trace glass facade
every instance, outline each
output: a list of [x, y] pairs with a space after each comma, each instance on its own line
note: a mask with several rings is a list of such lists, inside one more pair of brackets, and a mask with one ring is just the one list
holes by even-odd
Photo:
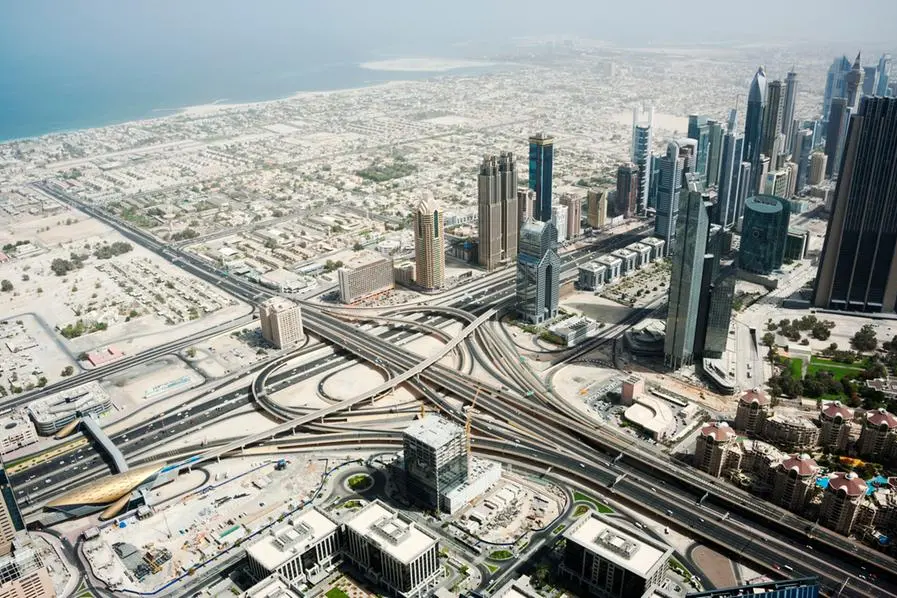
[[542, 133], [530, 138], [529, 143], [529, 188], [536, 193], [535, 219], [544, 222], [551, 220], [552, 196], [553, 142], [553, 137]]
[[686, 598], [733, 598], [745, 596], [751, 596], [755, 598], [820, 598], [819, 581], [816, 577], [781, 581], [774, 581], [763, 583], [747, 585], [730, 588], [689, 593]]
[[693, 115], [689, 115], [687, 138], [694, 139], [697, 143], [695, 168], [694, 171], [703, 177], [706, 177], [709, 152], [710, 136], [708, 121], [707, 116]]
[[790, 218], [790, 204], [781, 197], [769, 195], [761, 195], [748, 198], [745, 203], [744, 218], [739, 255], [739, 267], [744, 270], [760, 274], [769, 274], [782, 266], [783, 262]]
[[762, 139], [762, 131], [766, 101], [766, 77], [762, 66], [754, 77], [749, 93], [745, 123], [743, 157], [752, 165], [753, 179], [748, 189], [750, 193], [755, 193], [759, 186], [759, 169]]
[[554, 249], [556, 243], [557, 235], [553, 224], [534, 221], [528, 221], [521, 229], [520, 233], [516, 283], [516, 294], [517, 310], [520, 318], [529, 323], [538, 324], [557, 316], [558, 304], [559, 275], [561, 266], [559, 257]]

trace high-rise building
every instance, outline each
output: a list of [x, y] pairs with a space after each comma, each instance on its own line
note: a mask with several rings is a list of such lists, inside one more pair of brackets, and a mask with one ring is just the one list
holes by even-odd
[[443, 214], [431, 192], [425, 192], [415, 208], [413, 223], [414, 227], [416, 282], [420, 287], [430, 290], [439, 289], [444, 286], [445, 274], [444, 221]]
[[851, 64], [849, 60], [845, 55], [834, 60], [828, 71], [824, 93], [824, 97], [822, 111], [822, 117], [827, 120], [831, 109], [831, 103], [834, 98], [842, 98], [846, 97], [846, 87], [845, 76], [851, 69]]
[[518, 170], [515, 156], [510, 152], [503, 152], [499, 158], [500, 195], [502, 207], [501, 211], [502, 257], [504, 263], [512, 263], [516, 260], [519, 230], [518, 215]]
[[552, 209], [551, 223], [557, 231], [557, 242], [562, 243], [567, 240], [568, 224], [569, 211], [567, 206], [563, 205], [554, 205]]
[[768, 274], [782, 266], [788, 232], [790, 213], [790, 203], [781, 197], [768, 195], [760, 195], [747, 198], [745, 205], [744, 217], [739, 254], [739, 267], [749, 272]]
[[804, 511], [816, 485], [816, 479], [819, 472], [819, 466], [807, 453], [793, 455], [778, 465], [775, 469], [772, 502], [778, 506], [793, 512], [800, 513]]
[[863, 67], [863, 75], [861, 92], [863, 96], [871, 96], [876, 95], [875, 93], [878, 83], [878, 71], [877, 66], [869, 66]]
[[567, 208], [566, 238], [570, 240], [578, 238], [581, 234], [582, 204], [582, 197], [571, 194], [567, 194], [561, 198], [560, 203]]
[[365, 298], [393, 289], [395, 285], [393, 260], [389, 258], [381, 258], [356, 266], [339, 268], [338, 273], [338, 279], [340, 295], [340, 299], [343, 303], [350, 304]]
[[463, 428], [448, 420], [436, 415], [428, 415], [415, 421], [406, 428], [403, 434], [403, 456], [407, 490], [410, 498], [421, 504], [434, 509], [444, 510], [445, 495], [454, 488], [467, 481], [469, 457]]
[[535, 204], [535, 192], [530, 189], [521, 189], [517, 189], [517, 212], [518, 216], [517, 229], [518, 235], [520, 227], [530, 218], [534, 218]]
[[716, 212], [716, 223], [720, 225], [726, 230], [733, 228], [740, 214], [739, 197], [739, 180], [743, 158], [744, 137], [736, 133], [737, 123], [737, 111], [733, 109], [730, 113], [727, 133], [723, 138], [723, 144], [720, 159], [720, 171], [718, 183], [718, 206]]
[[528, 187], [536, 193], [536, 203], [534, 213], [535, 219], [545, 222], [551, 220], [552, 196], [552, 179], [554, 138], [542, 132], [529, 137], [529, 176]]
[[831, 108], [828, 118], [827, 130], [825, 148], [825, 153], [827, 160], [825, 173], [827, 177], [832, 177], [837, 175], [840, 162], [839, 150], [844, 149], [841, 141], [845, 136], [849, 118], [846, 98], [833, 98], [831, 102]]
[[517, 310], [521, 319], [529, 323], [538, 324], [557, 316], [560, 266], [560, 260], [555, 250], [557, 235], [555, 228], [551, 223], [529, 220], [521, 227], [516, 280], [516, 296]]
[[824, 490], [819, 512], [818, 520], [820, 524], [837, 532], [846, 535], [850, 534], [861, 504], [866, 496], [867, 488], [865, 481], [854, 472], [834, 472], [828, 475], [828, 484]]
[[819, 578], [813, 577], [788, 580], [770, 581], [728, 588], [688, 593], [686, 598], [741, 598], [748, 595], [754, 598], [820, 598]]
[[636, 165], [638, 172], [637, 213], [644, 214], [649, 206], [649, 197], [651, 188], [652, 168], [652, 158], [651, 154], [653, 145], [652, 131], [653, 127], [653, 106], [641, 111], [637, 106], [633, 111], [633, 133], [632, 138], [631, 161]]
[[794, 120], [795, 105], [798, 86], [798, 74], [792, 70], [788, 72], [786, 76], [783, 102], [782, 125], [781, 132], [785, 135], [786, 141], [786, 146], [783, 153], [789, 154], [794, 151], [793, 142], [793, 135], [795, 131]]
[[516, 163], [512, 153], [504, 153], [500, 156], [486, 156], [481, 164], [478, 180], [478, 215], [479, 243], [478, 256], [480, 265], [489, 271], [516, 258], [518, 228], [517, 221], [517, 182]]
[[890, 78], [891, 60], [891, 54], [883, 54], [880, 58], [878, 65], [878, 82], [875, 94], [882, 97], [886, 97], [888, 94]]
[[[724, 234], [718, 225], [713, 225], [710, 233], [718, 237], [713, 252], [705, 254], [701, 285], [701, 294], [696, 331], [694, 354], [706, 358], [717, 359], [721, 358], [726, 349], [731, 319], [735, 287], [735, 268], [729, 267], [720, 271], [720, 251]], [[714, 226], [720, 230], [714, 232]]]
[[857, 444], [857, 453], [861, 456], [877, 462], [887, 462], [893, 460], [897, 451], [897, 417], [883, 408], [878, 408], [866, 412], [863, 424]]
[[666, 154], [659, 159], [660, 173], [655, 223], [655, 234], [664, 240], [668, 252], [673, 250], [673, 241], [676, 235], [676, 223], [679, 211], [680, 196], [683, 174], [686, 170], [686, 158], [683, 154], [683, 147], [679, 141], [669, 142]]
[[783, 83], [779, 80], [774, 80], [767, 85], [766, 105], [762, 133], [761, 153], [770, 158], [771, 164], [775, 165], [782, 148], [776, 144], [781, 133], [784, 108], [784, 94]]
[[748, 193], [753, 193], [759, 188], [760, 180], [760, 162], [761, 148], [763, 144], [763, 129], [766, 106], [767, 90], [766, 75], [762, 65], [756, 73], [751, 83], [748, 99], [744, 135], [744, 149], [743, 153], [744, 159], [750, 163], [753, 173], [753, 181], [748, 189]]
[[750, 435], [755, 435], [760, 433], [766, 420], [771, 415], [771, 401], [769, 396], [761, 390], [755, 388], [744, 393], [740, 398], [737, 406], [736, 415], [734, 423], [736, 430], [742, 431]]
[[590, 189], [587, 193], [587, 221], [590, 227], [597, 229], [605, 226], [608, 212], [608, 196], [609, 194], [607, 190], [598, 190]]
[[807, 186], [810, 172], [811, 163], [811, 155], [813, 148], [813, 135], [811, 130], [807, 129], [801, 129], [796, 135], [793, 149], [797, 162], [798, 167], [796, 189], [799, 194], [802, 190]]
[[816, 280], [814, 303], [817, 307], [864, 312], [894, 312], [897, 304], [897, 179], [897, 98], [863, 98], [857, 114], [853, 116], [849, 126], [841, 175], [838, 180]]
[[708, 187], [718, 185], [720, 175], [721, 161], [721, 156], [723, 148], [723, 130], [722, 123], [711, 119], [707, 121], [709, 142], [708, 147], [706, 182]]
[[42, 562], [39, 548], [35, 544], [31, 536], [21, 531], [14, 539], [12, 552], [0, 555], [0, 595], [4, 598], [52, 598], [57, 595], [48, 569]]
[[566, 545], [560, 567], [560, 573], [582, 589], [578, 594], [605, 598], [626, 598], [646, 595], [646, 591], [654, 585], [660, 585], [666, 573], [673, 549], [651, 536], [639, 533], [607, 516], [591, 513], [581, 517], [567, 528], [564, 534]]
[[727, 461], [731, 450], [737, 443], [737, 433], [725, 422], [712, 422], [701, 428], [696, 443], [693, 462], [695, 467], [715, 477], [720, 477], [727, 468]]
[[827, 169], [827, 155], [822, 152], [813, 152], [810, 157], [810, 168], [808, 178], [808, 185], [819, 185], [824, 181]]
[[677, 223], [679, 244], [673, 254], [665, 343], [664, 347], [665, 361], [669, 366], [675, 369], [692, 362], [694, 354], [694, 347], [701, 293], [701, 283], [709, 230], [709, 219], [701, 186], [693, 181], [689, 183], [684, 204], [684, 209]]
[[706, 179], [708, 154], [709, 148], [709, 131], [708, 120], [706, 116], [696, 115], [690, 115], [688, 122], [688, 138], [696, 140], [695, 165], [693, 171]]
[[279, 349], [287, 348], [304, 339], [304, 334], [301, 315], [301, 307], [289, 300], [281, 297], [272, 297], [259, 305], [259, 319], [263, 338]]
[[25, 530], [25, 526], [17, 503], [13, 489], [9, 482], [3, 463], [0, 460], [0, 497], [2, 497], [2, 501], [0, 501], [0, 556], [8, 554], [10, 550], [17, 531]]
[[638, 174], [638, 167], [633, 163], [629, 163], [620, 165], [617, 170], [616, 191], [616, 199], [613, 211], [613, 216], [623, 216], [628, 219], [634, 216], [637, 212], [637, 206], [639, 189]]
[[819, 413], [820, 434], [819, 443], [827, 451], [841, 452], [846, 450], [851, 434], [852, 423], [854, 416], [854, 411], [844, 405], [839, 401], [833, 401], [825, 404]]

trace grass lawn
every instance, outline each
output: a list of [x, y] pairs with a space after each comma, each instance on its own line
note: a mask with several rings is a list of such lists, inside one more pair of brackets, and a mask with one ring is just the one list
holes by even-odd
[[358, 474], [350, 477], [347, 482], [350, 489], [358, 491], [367, 489], [373, 485], [373, 480], [368, 474]]
[[325, 593], [326, 598], [349, 598], [349, 595], [341, 589], [337, 587], [333, 587]]
[[802, 367], [803, 361], [798, 358], [791, 358], [789, 367], [792, 377], [796, 380], [800, 380], [802, 377]]
[[563, 524], [559, 524], [552, 532], [552, 534], [558, 534], [562, 532], [563, 532], [567, 525]]
[[830, 360], [813, 356], [810, 360], [807, 373], [814, 374], [819, 371], [830, 371], [835, 379], [840, 379], [846, 375], [853, 375], [862, 372], [864, 368], [860, 365], [856, 364], [849, 364]]
[[577, 491], [574, 491], [573, 498], [574, 496], [574, 501], [585, 502], [589, 503], [600, 513], [612, 513], [614, 512], [612, 508], [599, 502], [593, 498], [587, 495]]
[[495, 560], [507, 560], [513, 558], [513, 553], [508, 550], [496, 550], [490, 554], [489, 558]]
[[490, 572], [493, 573], [499, 570], [499, 566], [493, 565], [489, 563], [485, 563], [485, 565]]

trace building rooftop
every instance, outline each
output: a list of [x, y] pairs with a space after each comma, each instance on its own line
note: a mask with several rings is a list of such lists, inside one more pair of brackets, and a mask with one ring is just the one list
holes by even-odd
[[825, 404], [821, 412], [827, 418], [832, 419], [840, 415], [845, 420], [851, 420], [854, 414], [853, 410], [845, 406], [839, 401], [833, 401]]
[[890, 413], [885, 408], [878, 408], [880, 409], [871, 410], [866, 413], [866, 419], [868, 423], [874, 426], [880, 426], [884, 424], [891, 429], [897, 427], [897, 417]]
[[620, 264], [622, 264], [622, 260], [618, 257], [611, 255], [605, 255], [598, 257], [595, 261], [606, 266], [610, 266]]
[[276, 313], [288, 310], [299, 306], [288, 299], [281, 297], [271, 297], [260, 304], [260, 307], [266, 307]]
[[731, 428], [727, 422], [713, 422], [703, 427], [702, 427], [700, 432], [702, 436], [713, 436], [717, 443], [734, 438], [737, 436], [735, 430]]
[[322, 512], [312, 506], [293, 516], [286, 522], [271, 529], [246, 548], [247, 553], [269, 571], [273, 571], [289, 560], [304, 552], [307, 548], [337, 530], [337, 524], [332, 521]]
[[411, 423], [404, 431], [405, 436], [413, 438], [423, 444], [437, 449], [448, 444], [464, 433], [459, 426], [448, 420], [437, 415], [430, 414]]
[[90, 411], [110, 402], [110, 397], [102, 387], [96, 382], [90, 382], [71, 388], [31, 402], [27, 406], [28, 411], [36, 423], [53, 422], [68, 416], [76, 416]]
[[819, 467], [815, 460], [805, 453], [804, 454], [794, 455], [783, 461], [781, 465], [784, 470], [795, 470], [799, 476], [806, 477], [815, 474], [819, 469]]
[[278, 575], [274, 575], [264, 579], [241, 594], [241, 598], [300, 598], [301, 594], [293, 591], [287, 583]]
[[754, 388], [744, 393], [740, 399], [742, 403], [749, 405], [756, 402], [760, 405], [769, 405], [770, 400], [767, 394], [758, 388]]
[[835, 491], [842, 491], [851, 497], [861, 496], [867, 494], [867, 483], [854, 472], [844, 473], [846, 472], [834, 472], [829, 475], [828, 489]]
[[359, 511], [346, 523], [347, 527], [376, 544], [383, 550], [397, 560], [403, 563], [410, 563], [437, 543], [436, 539], [426, 532], [387, 507], [379, 501], [373, 501]]
[[625, 259], [631, 258], [636, 256], [637, 254], [636, 252], [627, 247], [613, 251], [611, 255]]
[[800, 415], [789, 415], [777, 412], [773, 414], [774, 415], [766, 420], [769, 422], [773, 422], [787, 426], [801, 428], [816, 428], [816, 425], [810, 420]]
[[581, 270], [588, 270], [594, 272], [598, 272], [606, 270], [607, 266], [594, 261], [581, 265], [578, 268]]
[[633, 532], [607, 517], [593, 513], [574, 524], [564, 535], [567, 539], [576, 543], [593, 553], [643, 578], [648, 577], [658, 565], [664, 563], [672, 552], [671, 548], [658, 541], [638, 536]]

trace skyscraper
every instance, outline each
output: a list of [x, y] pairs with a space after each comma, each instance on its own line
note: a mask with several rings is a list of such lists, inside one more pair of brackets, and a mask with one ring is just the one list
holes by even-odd
[[0, 461], [0, 502], [0, 537], [0, 556], [9, 554], [16, 532], [25, 529], [25, 525], [20, 512], [12, 487], [9, 482], [3, 463]]
[[523, 226], [520, 231], [516, 284], [516, 294], [517, 310], [520, 318], [529, 323], [538, 324], [557, 316], [558, 302], [559, 277], [561, 264], [555, 248], [557, 242], [555, 227], [549, 222], [543, 222], [530, 219]]
[[578, 238], [581, 234], [582, 200], [580, 196], [570, 194], [566, 194], [561, 198], [560, 203], [567, 208], [567, 223], [566, 238], [571, 240]]
[[766, 195], [748, 197], [745, 203], [744, 218], [738, 260], [740, 268], [746, 271], [766, 275], [781, 267], [783, 262], [790, 218], [790, 203], [781, 197]]
[[652, 133], [653, 125], [653, 106], [641, 111], [637, 106], [633, 111], [633, 127], [631, 161], [636, 165], [638, 172], [637, 213], [644, 214], [649, 206], [649, 197], [651, 188], [652, 166], [652, 159], [651, 155], [653, 143]]
[[620, 165], [617, 170], [616, 191], [616, 198], [614, 210], [614, 216], [622, 215], [627, 219], [633, 217], [636, 213], [639, 189], [638, 172], [638, 167], [632, 163]]
[[822, 118], [827, 121], [831, 108], [831, 103], [834, 98], [842, 97], [846, 97], [846, 91], [845, 76], [851, 69], [851, 64], [846, 55], [835, 59], [830, 67], [827, 76], [822, 111]]
[[777, 161], [782, 148], [777, 146], [777, 141], [782, 129], [784, 106], [783, 84], [779, 79], [769, 83], [767, 87], [767, 100], [763, 126], [762, 137], [761, 153], [769, 157], [773, 169], [777, 168]]
[[810, 158], [813, 148], [813, 135], [811, 130], [807, 129], [801, 129], [795, 137], [795, 146], [793, 150], [797, 160], [798, 168], [796, 189], [799, 193], [807, 184], [810, 168]]
[[694, 168], [694, 172], [706, 178], [707, 165], [709, 146], [709, 127], [707, 123], [707, 117], [699, 115], [690, 115], [688, 123], [688, 138], [696, 140], [696, 155]]
[[861, 64], [861, 55], [858, 53], [850, 71], [845, 76], [845, 84], [848, 109], [854, 111], [858, 108], [864, 74]]
[[403, 454], [407, 489], [410, 497], [431, 508], [448, 511], [445, 504], [445, 496], [448, 492], [466, 481], [468, 474], [468, 452], [463, 429], [451, 421], [435, 415], [428, 415], [411, 423], [403, 432]]
[[827, 155], [821, 152], [815, 152], [811, 154], [810, 161], [810, 169], [808, 179], [808, 184], [813, 185], [818, 185], [823, 182], [827, 168]]
[[536, 193], [535, 219], [545, 222], [551, 220], [552, 194], [553, 142], [553, 137], [542, 132], [529, 138], [529, 188]]
[[784, 149], [784, 153], [789, 154], [794, 151], [793, 145], [794, 125], [794, 115], [798, 84], [798, 74], [792, 70], [786, 76], [783, 105], [782, 124], [781, 132], [785, 135], [786, 145]]
[[730, 114], [727, 133], [723, 138], [723, 144], [720, 157], [720, 173], [718, 185], [718, 196], [717, 223], [727, 230], [733, 227], [739, 215], [738, 195], [739, 179], [743, 154], [744, 138], [736, 133], [737, 127], [737, 110], [732, 110]]
[[608, 209], [608, 190], [589, 190], [587, 193], [587, 220], [590, 227], [597, 229], [605, 226]]
[[569, 211], [567, 205], [556, 205], [552, 207], [552, 216], [550, 221], [557, 233], [557, 243], [564, 243], [567, 239]]
[[480, 265], [490, 271], [503, 264], [516, 259], [518, 230], [517, 217], [517, 180], [516, 163], [512, 153], [503, 153], [500, 157], [485, 156], [481, 165], [478, 180], [478, 195], [479, 261]]
[[832, 99], [830, 112], [828, 116], [827, 130], [825, 148], [825, 153], [827, 160], [825, 173], [827, 177], [832, 177], [837, 174], [839, 162], [839, 148], [843, 147], [840, 140], [845, 136], [849, 118], [846, 98], [840, 97]]
[[709, 142], [708, 149], [706, 184], [710, 186], [718, 185], [721, 165], [721, 155], [723, 147], [723, 130], [722, 123], [712, 119], [707, 121]]
[[701, 285], [709, 228], [709, 220], [701, 185], [692, 180], [688, 184], [683, 211], [677, 223], [677, 235], [679, 242], [673, 256], [664, 352], [666, 364], [675, 369], [692, 362], [694, 354], [694, 345], [701, 294]]
[[862, 95], [866, 96], [870, 96], [874, 95], [877, 88], [878, 80], [878, 70], [877, 66], [869, 66], [863, 67], [863, 77], [861, 91]]
[[891, 54], [883, 54], [880, 59], [878, 65], [878, 84], [876, 90], [876, 95], [883, 97], [888, 95], [889, 84], [890, 80], [891, 58]]
[[668, 144], [666, 155], [659, 159], [660, 167], [660, 174], [655, 224], [655, 234], [664, 239], [666, 249], [668, 253], [673, 250], [674, 240], [677, 232], [676, 221], [679, 211], [680, 192], [682, 185], [682, 177], [687, 172], [692, 172], [696, 159], [696, 142], [692, 139], [680, 139]]
[[535, 192], [527, 188], [519, 188], [517, 191], [517, 232], [529, 218], [534, 217], [535, 205]]
[[283, 297], [273, 297], [266, 300], [259, 305], [259, 319], [263, 338], [279, 349], [287, 348], [304, 339], [304, 333], [301, 314], [301, 306]]
[[750, 163], [753, 174], [753, 180], [748, 190], [749, 192], [758, 188], [760, 183], [760, 159], [766, 99], [767, 88], [765, 71], [761, 65], [753, 78], [748, 97], [744, 137], [744, 149], [743, 153], [744, 159]]
[[817, 307], [866, 312], [893, 312], [897, 306], [897, 196], [897, 114], [897, 98], [875, 98], [862, 99], [858, 112], [851, 118], [845, 147], [843, 163], [833, 202], [833, 206], [817, 274], [814, 302]]
[[416, 282], [420, 287], [430, 290], [439, 289], [444, 286], [445, 272], [444, 227], [443, 215], [431, 192], [424, 192], [414, 212], [414, 226], [416, 277]]

